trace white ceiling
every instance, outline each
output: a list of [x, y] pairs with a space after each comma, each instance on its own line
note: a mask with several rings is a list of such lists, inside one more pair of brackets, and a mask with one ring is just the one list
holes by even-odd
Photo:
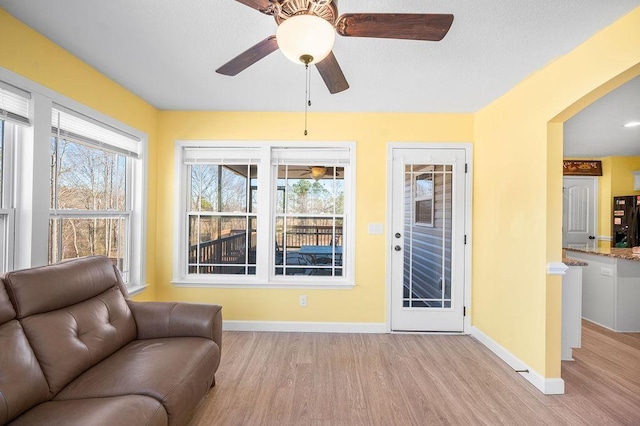
[[[475, 112], [505, 93], [528, 75], [576, 47], [596, 32], [640, 5], [640, 0], [477, 0], [395, 0], [339, 0], [339, 12], [453, 13], [455, 18], [449, 34], [440, 42], [429, 42], [337, 37], [334, 53], [350, 85], [347, 91], [334, 95], [329, 94], [317, 72], [312, 73], [312, 111], [353, 112]], [[276, 25], [272, 18], [233, 0], [0, 0], [0, 7], [156, 107], [165, 110], [286, 111], [301, 111], [304, 107], [304, 70], [276, 52], [234, 77], [218, 75], [215, 69], [264, 38], [275, 33]], [[572, 140], [570, 131], [565, 140]]]
[[564, 128], [565, 138], [564, 153], [565, 157], [591, 157], [596, 158], [608, 156], [640, 156], [640, 127], [625, 128], [624, 124], [633, 121], [640, 122], [640, 77], [636, 77], [585, 108], [565, 123]]

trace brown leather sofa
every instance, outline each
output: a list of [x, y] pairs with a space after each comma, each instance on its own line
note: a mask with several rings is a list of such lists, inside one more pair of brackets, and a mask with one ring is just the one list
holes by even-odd
[[23, 425], [183, 425], [188, 423], [199, 403], [214, 383], [214, 375], [219, 365], [222, 329], [221, 307], [216, 305], [154, 302], [135, 302], [130, 300], [118, 272], [106, 257], [96, 256], [73, 260], [59, 264], [11, 272], [4, 276], [0, 288], [0, 424]]

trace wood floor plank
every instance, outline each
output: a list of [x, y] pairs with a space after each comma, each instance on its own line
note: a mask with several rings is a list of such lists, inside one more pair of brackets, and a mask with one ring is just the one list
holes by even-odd
[[615, 333], [586, 322], [583, 328], [583, 348], [574, 350], [575, 361], [562, 363], [566, 395], [545, 396], [472, 337], [410, 334], [345, 334], [225, 332], [222, 362], [216, 377], [216, 385], [200, 406], [190, 426], [229, 425], [559, 425], [640, 425], [640, 334]]

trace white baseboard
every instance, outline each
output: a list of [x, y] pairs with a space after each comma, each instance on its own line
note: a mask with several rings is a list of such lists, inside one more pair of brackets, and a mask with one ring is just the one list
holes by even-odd
[[564, 381], [560, 378], [545, 378], [483, 332], [477, 328], [472, 326], [471, 329], [471, 335], [484, 345], [544, 394], [564, 394]]
[[245, 321], [223, 320], [223, 329], [227, 331], [244, 331], [289, 332], [313, 332], [336, 333], [386, 333], [388, 332], [386, 323], [344, 323], [322, 322], [293, 322], [259, 321]]

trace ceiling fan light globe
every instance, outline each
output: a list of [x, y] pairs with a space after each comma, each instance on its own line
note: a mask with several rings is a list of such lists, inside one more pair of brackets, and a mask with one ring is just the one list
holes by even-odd
[[314, 166], [310, 168], [310, 174], [312, 178], [316, 181], [324, 177], [327, 171], [326, 167], [316, 166]]
[[335, 31], [332, 25], [327, 21], [315, 15], [298, 15], [287, 19], [280, 24], [276, 33], [276, 37], [280, 51], [290, 60], [295, 63], [308, 65], [318, 63], [327, 57], [332, 50], [335, 42]]

